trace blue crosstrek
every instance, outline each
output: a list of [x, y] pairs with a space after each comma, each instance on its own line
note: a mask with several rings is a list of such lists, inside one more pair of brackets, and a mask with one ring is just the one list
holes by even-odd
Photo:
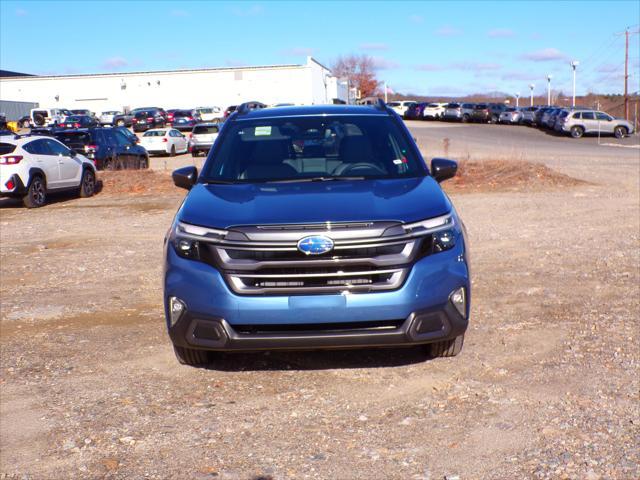
[[208, 352], [275, 349], [353, 348], [375, 346], [425, 345], [431, 356], [453, 356], [460, 352], [469, 317], [470, 287], [465, 228], [439, 183], [455, 175], [458, 164], [448, 159], [433, 159], [429, 169], [402, 120], [381, 102], [376, 106], [337, 106], [283, 107], [251, 110], [248, 105], [241, 106], [225, 123], [200, 173], [192, 166], [174, 171], [174, 183], [189, 190], [165, 240], [164, 297], [167, 327], [179, 361], [194, 366], [212, 361]]

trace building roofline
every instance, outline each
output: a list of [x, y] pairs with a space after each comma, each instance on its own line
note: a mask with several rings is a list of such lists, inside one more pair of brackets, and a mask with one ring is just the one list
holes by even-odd
[[292, 64], [282, 64], [280, 65], [250, 66], [226, 67], [216, 67], [192, 69], [160, 70], [139, 71], [129, 72], [115, 72], [99, 73], [79, 74], [31, 76], [19, 77], [0, 77], [0, 80], [27, 80], [50, 79], [75, 78], [104, 77], [111, 77], [139, 75], [165, 75], [179, 73], [193, 73], [231, 71], [243, 71], [258, 70], [306, 68], [308, 65]]

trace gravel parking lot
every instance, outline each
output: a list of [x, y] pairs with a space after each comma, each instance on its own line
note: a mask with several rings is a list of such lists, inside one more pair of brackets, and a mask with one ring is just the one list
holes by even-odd
[[[445, 137], [449, 139], [448, 154], [456, 159], [537, 160], [584, 183], [545, 186], [535, 177], [513, 189], [451, 189], [452, 198], [470, 232], [473, 274], [472, 322], [460, 357], [428, 360], [420, 349], [240, 354], [221, 356], [210, 370], [178, 365], [165, 332], [161, 296], [162, 241], [184, 193], [165, 184], [120, 194], [114, 181], [89, 200], [61, 197], [44, 208], [29, 211], [10, 201], [0, 201], [0, 474], [10, 478], [152, 478], [217, 479], [298, 478], [489, 479], [631, 479], [640, 477], [640, 429], [638, 320], [640, 311], [640, 153], [635, 136], [620, 142], [630, 148], [598, 146], [594, 139], [571, 140], [520, 127], [409, 122], [427, 158], [443, 154]], [[203, 161], [186, 156], [152, 158], [151, 168], [162, 171]], [[497, 140], [490, 132], [508, 131]]]

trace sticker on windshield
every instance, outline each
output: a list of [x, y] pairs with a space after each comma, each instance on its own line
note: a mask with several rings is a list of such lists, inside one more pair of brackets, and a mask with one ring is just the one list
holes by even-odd
[[259, 126], [255, 127], [255, 136], [270, 136], [271, 134], [271, 126]]
[[394, 158], [393, 163], [397, 165], [403, 164], [408, 162], [407, 161], [405, 157], [401, 158], [403, 159], [395, 159]]

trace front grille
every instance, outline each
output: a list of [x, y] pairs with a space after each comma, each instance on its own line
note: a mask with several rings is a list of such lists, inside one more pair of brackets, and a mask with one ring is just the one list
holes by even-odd
[[[428, 230], [420, 229], [407, 231], [400, 222], [354, 222], [342, 224], [313, 224], [295, 225], [239, 226], [230, 228], [224, 236], [211, 232], [198, 233], [198, 254], [200, 259], [216, 267], [223, 275], [230, 288], [238, 295], [284, 295], [334, 293], [358, 293], [388, 291], [400, 288], [417, 258], [430, 254], [431, 248], [431, 236]], [[315, 234], [331, 237], [334, 247], [328, 252], [318, 255], [308, 255], [298, 250], [298, 242], [305, 237]]]

